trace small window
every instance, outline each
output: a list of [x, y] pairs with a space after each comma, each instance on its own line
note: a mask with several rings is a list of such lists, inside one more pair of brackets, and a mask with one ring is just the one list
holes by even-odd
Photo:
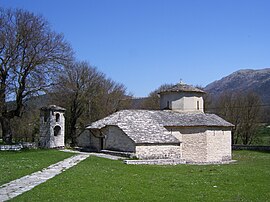
[[200, 104], [198, 100], [197, 102], [197, 110], [201, 109], [200, 108], [200, 105], [198, 104]]
[[56, 122], [59, 122], [60, 120], [60, 114], [58, 112], [56, 115]]

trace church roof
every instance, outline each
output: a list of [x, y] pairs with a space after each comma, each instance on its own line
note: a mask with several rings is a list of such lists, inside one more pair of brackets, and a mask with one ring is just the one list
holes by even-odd
[[221, 118], [213, 114], [195, 113], [183, 113], [172, 111], [167, 110], [163, 111], [159, 110], [122, 110], [102, 119], [92, 123], [87, 129], [101, 129], [107, 126], [117, 126], [125, 133], [136, 143], [180, 143], [165, 127], [197, 127], [201, 126], [224, 127], [230, 127], [234, 126]]
[[167, 89], [160, 91], [159, 94], [160, 94], [168, 92], [190, 92], [205, 93], [204, 91], [198, 88], [194, 87], [193, 86], [182, 83], [179, 83]]

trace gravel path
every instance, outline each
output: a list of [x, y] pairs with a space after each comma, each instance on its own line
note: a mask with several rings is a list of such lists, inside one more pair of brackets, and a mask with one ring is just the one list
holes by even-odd
[[91, 152], [82, 152], [74, 150], [64, 149], [60, 151], [67, 152], [68, 152], [80, 154], [86, 154], [91, 156], [95, 156], [108, 159], [113, 160], [122, 160], [127, 159], [126, 157], [122, 157], [108, 154], [101, 153]]

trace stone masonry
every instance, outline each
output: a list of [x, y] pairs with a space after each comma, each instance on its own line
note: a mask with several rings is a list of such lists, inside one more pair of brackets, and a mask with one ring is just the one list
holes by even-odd
[[151, 145], [148, 146], [136, 146], [136, 152], [135, 156], [140, 159], [180, 159], [181, 157], [181, 150], [179, 145]]
[[65, 109], [54, 105], [49, 105], [51, 106], [41, 108], [40, 117], [40, 139], [39, 141], [40, 147], [45, 148], [56, 148], [63, 147], [65, 146], [64, 142], [65, 126], [65, 119], [64, 115]]
[[88, 144], [90, 148], [96, 148], [99, 152], [104, 149], [109, 150], [133, 153], [136, 157], [142, 160], [155, 159], [180, 159], [189, 163], [205, 163], [226, 162], [231, 160], [231, 128], [234, 126], [217, 115], [204, 113], [203, 104], [203, 97], [204, 91], [189, 85], [180, 83], [160, 92], [159, 91], [161, 110], [121, 110], [91, 124], [86, 128], [89, 132], [82, 135], [79, 139], [79, 145], [88, 145], [84, 141], [89, 140]]

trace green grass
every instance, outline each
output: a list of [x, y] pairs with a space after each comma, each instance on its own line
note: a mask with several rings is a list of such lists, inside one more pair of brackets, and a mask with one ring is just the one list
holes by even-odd
[[261, 126], [258, 131], [258, 134], [256, 140], [254, 141], [254, 145], [268, 145], [269, 147], [270, 143], [270, 128], [269, 128], [265, 126]]
[[23, 150], [21, 151], [0, 151], [0, 185], [1, 185], [10, 181], [32, 173], [41, 170], [41, 169], [71, 156], [75, 154], [63, 152], [55, 150]]
[[90, 157], [76, 166], [70, 169], [41, 185], [26, 193], [15, 198], [14, 201], [270, 201], [270, 153], [265, 152], [243, 151], [234, 151], [234, 159], [238, 160], [237, 164], [223, 165], [211, 165], [205, 166], [187, 165], [167, 166], [133, 165], [126, 165], [119, 161], [115, 161], [94, 157]]

